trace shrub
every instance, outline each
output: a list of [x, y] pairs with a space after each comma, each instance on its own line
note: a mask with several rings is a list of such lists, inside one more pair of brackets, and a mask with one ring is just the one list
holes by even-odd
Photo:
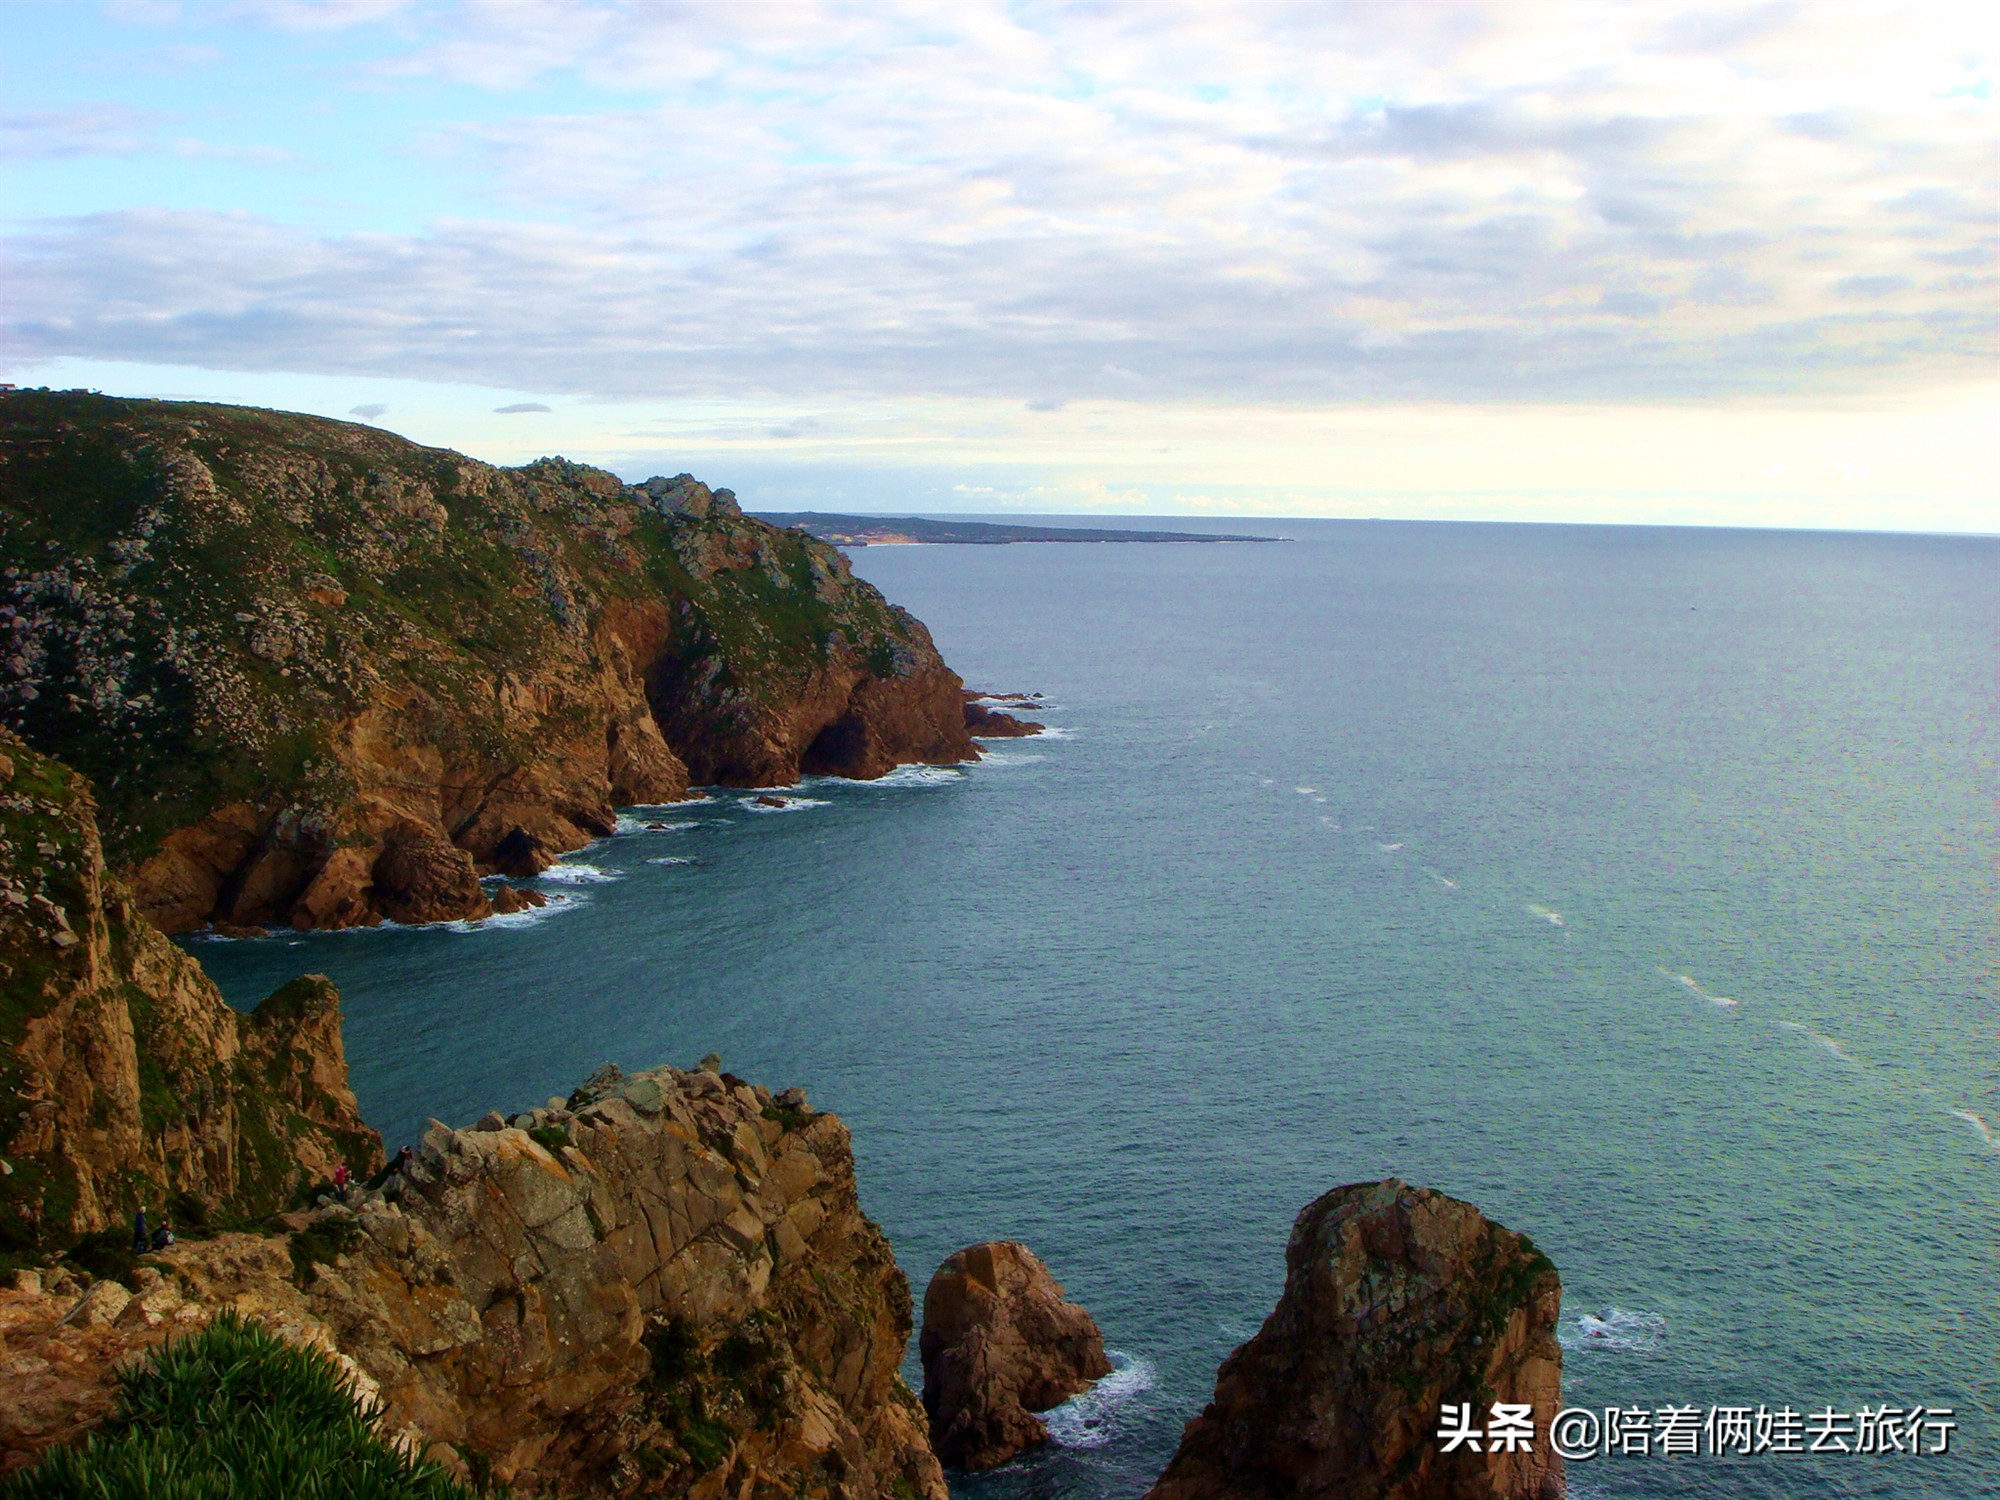
[[0, 1481], [0, 1500], [356, 1500], [475, 1500], [474, 1493], [438, 1466], [396, 1451], [376, 1429], [380, 1409], [359, 1407], [338, 1367], [322, 1353], [285, 1344], [260, 1326], [225, 1312], [205, 1329], [162, 1347], [149, 1363], [123, 1373], [117, 1406], [105, 1426], [82, 1445], [50, 1449], [34, 1467]]

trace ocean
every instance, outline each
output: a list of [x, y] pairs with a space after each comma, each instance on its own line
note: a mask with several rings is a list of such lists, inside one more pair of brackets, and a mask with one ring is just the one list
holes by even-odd
[[1045, 694], [1051, 735], [1003, 743], [964, 770], [906, 769], [877, 784], [812, 782], [782, 811], [731, 793], [644, 813], [540, 882], [563, 903], [470, 930], [387, 930], [190, 945], [239, 1006], [308, 969], [340, 983], [356, 1092], [393, 1149], [434, 1115], [456, 1124], [565, 1092], [606, 1059], [632, 1069], [720, 1052], [730, 1070], [775, 1087], [798, 1084], [852, 1126], [865, 1208], [884, 1225], [917, 1292], [953, 1249], [993, 1237], [1026, 1241], [1102, 1325], [1119, 1373], [1054, 1417], [1055, 1446], [953, 1489], [963, 1497], [1136, 1497], [1161, 1469], [1225, 1357], [1274, 1306], [1293, 1217], [1331, 1186], [1392, 1175], [1468, 1199], [1548, 1252], [1564, 1278], [1565, 1401], [1581, 1407], [1952, 1408], [1950, 1453], [1606, 1457], [1569, 1466], [1575, 1497], [1962, 1496], [2000, 1491], [2000, 998], [1996, 981], [1996, 630], [2000, 630], [2000, 539], [1680, 529], [1231, 520], [1210, 529], [1287, 536], [1273, 544], [900, 547], [856, 551], [856, 570], [928, 623], [946, 657], [975, 687]]

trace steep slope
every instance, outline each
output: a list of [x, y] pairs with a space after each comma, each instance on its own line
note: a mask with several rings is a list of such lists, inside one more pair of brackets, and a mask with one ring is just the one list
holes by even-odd
[[923, 1412], [898, 1372], [911, 1329], [909, 1290], [880, 1231], [859, 1209], [848, 1133], [836, 1117], [713, 1071], [664, 1068], [627, 1078], [607, 1069], [564, 1103], [454, 1131], [437, 1123], [392, 1193], [356, 1192], [351, 1203], [291, 1217], [291, 1233], [184, 1242], [147, 1259], [136, 1298], [115, 1286], [33, 1285], [0, 1295], [0, 1334], [51, 1373], [0, 1395], [0, 1463], [76, 1437], [112, 1406], [113, 1371], [136, 1351], [230, 1309], [338, 1357], [409, 1450], [526, 1494], [749, 1500], [947, 1500], [942, 1472], [925, 1439]]
[[324, 978], [309, 976], [282, 987], [247, 1017], [231, 1009], [195, 962], [135, 914], [128, 893], [105, 873], [88, 790], [76, 773], [0, 733], [0, 1116], [0, 1253], [31, 1254], [61, 1247], [82, 1234], [124, 1223], [138, 1206], [181, 1220], [265, 1215], [283, 1207], [300, 1185], [327, 1177], [339, 1161], [369, 1171], [381, 1161], [380, 1138], [360, 1121], [347, 1081], [337, 994]]
[[920, 623], [856, 578], [833, 546], [743, 517], [731, 496], [682, 476], [629, 487], [614, 474], [552, 458], [507, 471], [356, 424], [244, 408], [21, 390], [0, 394], [0, 720], [95, 780], [111, 862], [130, 879], [142, 912], [170, 933], [211, 921], [320, 927], [480, 916], [491, 910], [481, 873], [528, 873], [611, 828], [616, 804], [675, 800], [694, 784], [786, 785], [804, 772], [877, 777], [899, 762], [973, 759], [959, 689]]

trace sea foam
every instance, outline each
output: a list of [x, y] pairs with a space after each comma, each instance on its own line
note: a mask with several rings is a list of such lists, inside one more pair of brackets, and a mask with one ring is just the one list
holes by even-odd
[[1565, 1350], [1589, 1350], [1622, 1353], [1651, 1353], [1658, 1349], [1666, 1338], [1667, 1324], [1665, 1317], [1655, 1313], [1633, 1311], [1613, 1306], [1597, 1314], [1585, 1313], [1558, 1328], [1558, 1341]]
[[1155, 1370], [1147, 1360], [1110, 1349], [1106, 1353], [1114, 1367], [1112, 1373], [1102, 1378], [1089, 1390], [1042, 1414], [1053, 1443], [1063, 1448], [1084, 1449], [1103, 1447], [1119, 1435], [1122, 1417], [1129, 1411], [1137, 1397], [1156, 1386]]

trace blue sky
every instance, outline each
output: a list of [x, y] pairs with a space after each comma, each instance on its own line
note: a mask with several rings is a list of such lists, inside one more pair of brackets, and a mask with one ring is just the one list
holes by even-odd
[[348, 414], [505, 463], [556, 450], [636, 474], [692, 468], [774, 506], [1456, 516], [1998, 530], [1994, 21], [1990, 6], [1711, 3], [1342, 5], [734, 4], [320, 0], [10, 4], [0, 8], [4, 378]]

